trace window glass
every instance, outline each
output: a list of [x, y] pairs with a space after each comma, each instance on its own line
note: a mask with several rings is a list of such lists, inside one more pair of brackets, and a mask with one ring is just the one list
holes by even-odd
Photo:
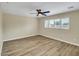
[[55, 27], [54, 20], [49, 20], [49, 28], [54, 28]]
[[61, 27], [61, 23], [60, 19], [55, 19], [55, 28], [60, 28]]
[[61, 28], [65, 29], [69, 29], [69, 18], [65, 18], [61, 19]]

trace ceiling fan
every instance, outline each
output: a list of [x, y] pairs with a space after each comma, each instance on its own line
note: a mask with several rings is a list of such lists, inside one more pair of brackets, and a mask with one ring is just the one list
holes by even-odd
[[44, 12], [40, 10], [42, 9], [36, 9], [37, 13], [29, 13], [32, 14], [38, 14], [35, 16], [39, 16], [39, 14], [46, 16], [47, 16], [46, 13], [50, 13], [50, 11], [44, 11]]

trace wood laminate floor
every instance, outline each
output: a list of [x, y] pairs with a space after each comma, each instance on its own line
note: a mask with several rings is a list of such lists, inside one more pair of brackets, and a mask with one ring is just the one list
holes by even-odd
[[79, 56], [79, 47], [77, 46], [76, 46], [66, 43], [52, 39], [47, 38], [43, 36], [37, 35], [39, 36], [34, 36], [30, 37], [17, 40], [8, 41], [4, 42], [2, 52], [2, 56]]

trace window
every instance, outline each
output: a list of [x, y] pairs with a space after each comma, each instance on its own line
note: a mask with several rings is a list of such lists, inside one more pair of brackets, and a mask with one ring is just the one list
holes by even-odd
[[65, 29], [69, 29], [69, 18], [63, 18], [61, 19], [55, 19], [49, 20], [45, 20], [45, 28], [52, 28]]

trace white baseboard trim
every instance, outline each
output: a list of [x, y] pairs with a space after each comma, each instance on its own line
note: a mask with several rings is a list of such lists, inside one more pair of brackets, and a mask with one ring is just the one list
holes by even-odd
[[59, 38], [57, 38], [45, 35], [39, 34], [41, 35], [47, 37], [51, 39], [54, 39], [59, 41], [68, 43], [72, 45], [79, 46], [79, 44], [73, 42], [69, 42], [64, 40], [59, 40]]
[[[79, 44], [73, 42], [69, 42], [64, 40], [59, 40], [59, 38], [57, 38], [45, 35], [39, 34], [42, 36], [43, 36], [53, 39], [63, 42], [64, 42], [77, 46], [79, 46]], [[27, 35], [29, 36], [25, 36], [14, 38], [6, 40], [2, 40], [4, 41], [8, 41], [15, 40], [28, 37], [33, 36], [37, 36], [35, 35]]]
[[0, 55], [1, 56], [3, 44], [3, 40], [2, 43]]
[[14, 38], [2, 40], [4, 41], [2, 42], [6, 41], [17, 40], [23, 38], [29, 37], [32, 36], [37, 36], [35, 35], [29, 35], [27, 36], [23, 36]]

